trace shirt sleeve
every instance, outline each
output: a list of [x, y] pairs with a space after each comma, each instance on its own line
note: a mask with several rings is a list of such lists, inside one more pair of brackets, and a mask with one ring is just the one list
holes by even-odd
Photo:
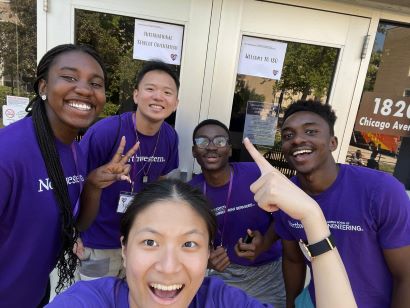
[[387, 174], [380, 177], [378, 186], [374, 187], [371, 202], [371, 211], [376, 224], [375, 228], [377, 229], [380, 244], [383, 249], [392, 249], [410, 245], [410, 199], [401, 183], [393, 177]]
[[[103, 123], [98, 122], [88, 129], [86, 133], [80, 141], [80, 145], [81, 149], [87, 158], [87, 173], [109, 162], [112, 156], [111, 149], [116, 149], [118, 141], [113, 138], [101, 125]], [[111, 130], [116, 132], [115, 128]]]
[[[6, 166], [0, 166], [0, 177], [1, 181], [0, 198], [0, 218], [5, 216], [2, 215], [6, 212], [8, 204], [9, 204], [12, 191], [12, 180], [9, 173], [8, 174], [4, 168]], [[0, 222], [0, 236], [2, 227], [5, 227], [4, 222], [3, 223], [1, 219]]]

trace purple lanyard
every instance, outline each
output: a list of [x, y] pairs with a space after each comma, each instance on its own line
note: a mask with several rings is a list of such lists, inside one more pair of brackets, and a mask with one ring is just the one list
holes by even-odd
[[81, 181], [81, 177], [79, 171], [78, 162], [77, 153], [74, 142], [71, 144], [71, 148], [73, 155], [75, 165], [76, 173], [78, 177], [80, 187], [79, 196], [76, 203], [74, 209], [73, 214], [74, 218], [77, 214], [79, 209], [81, 194], [83, 187], [83, 182]]
[[[136, 172], [137, 166], [136, 168], [137, 163], [136, 160], [137, 160], [135, 156], [131, 169], [130, 176], [131, 174], [131, 193], [135, 192], [134, 191], [134, 187], [136, 176], [139, 174], [136, 174]], [[136, 141], [140, 141], [138, 139], [136, 123], [136, 115], [134, 112], [132, 115], [132, 119], [134, 127], [136, 139]], [[135, 154], [137, 155], [137, 151]]]
[[[218, 226], [218, 231], [220, 232], [221, 236], [221, 242], [220, 246], [223, 246], [223, 237], [226, 224], [227, 212], [229, 207], [232, 189], [233, 177], [233, 173], [231, 167], [230, 170], [230, 177], [228, 191], [225, 208], [223, 221], [223, 225], [222, 232], [220, 230]], [[203, 193], [206, 197], [206, 190], [207, 184], [204, 178], [203, 187]]]

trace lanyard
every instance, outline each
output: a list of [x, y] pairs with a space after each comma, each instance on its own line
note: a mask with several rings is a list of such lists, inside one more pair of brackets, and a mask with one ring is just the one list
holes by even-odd
[[76, 172], [78, 179], [80, 187], [79, 196], [76, 203], [74, 209], [73, 214], [74, 218], [77, 214], [79, 209], [81, 194], [83, 187], [83, 183], [81, 180], [81, 176], [79, 172], [78, 161], [76, 148], [74, 142], [71, 145], [71, 150], [72, 150], [75, 167]]
[[[162, 125], [161, 125], [157, 136], [156, 143], [154, 147], [152, 155], [150, 156], [149, 163], [149, 165], [148, 162], [142, 163], [142, 165], [141, 169], [137, 172], [136, 173], [137, 165], [136, 159], [134, 159], [131, 170], [131, 193], [134, 193], [134, 187], [135, 181], [137, 176], [142, 173], [143, 175], [142, 182], [143, 184], [147, 184], [149, 179], [148, 176], [149, 171], [151, 167], [153, 160], [154, 159], [152, 159], [156, 152], [158, 144], [161, 131]], [[138, 142], [140, 141], [138, 135], [136, 123], [136, 117], [135, 113], [133, 113], [132, 118], [133, 123], [135, 132], [136, 140]], [[142, 158], [141, 143], [140, 145], [139, 150], [140, 154], [140, 158]], [[148, 165], [148, 169], [149, 170], [145, 171], [145, 167]]]
[[[232, 190], [233, 177], [233, 173], [231, 167], [230, 170], [230, 177], [228, 191], [225, 207], [224, 214], [223, 222], [222, 233], [219, 228], [218, 226], [218, 231], [220, 232], [221, 236], [221, 242], [220, 246], [223, 246], [223, 237], [226, 224], [227, 213], [230, 203], [231, 194]], [[206, 197], [207, 185], [206, 181], [204, 178], [203, 187], [203, 193]]]

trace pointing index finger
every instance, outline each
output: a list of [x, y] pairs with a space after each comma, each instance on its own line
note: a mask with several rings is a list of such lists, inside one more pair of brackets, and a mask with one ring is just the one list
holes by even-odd
[[249, 139], [250, 138], [245, 137], [243, 141], [244, 144], [248, 152], [254, 160], [255, 162], [258, 166], [260, 170], [262, 175], [263, 175], [275, 169], [270, 165], [270, 164], [259, 152], [254, 146]]

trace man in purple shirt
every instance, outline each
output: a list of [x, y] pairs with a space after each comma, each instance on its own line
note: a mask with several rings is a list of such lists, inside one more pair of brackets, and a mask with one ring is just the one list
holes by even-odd
[[[222, 123], [216, 120], [209, 119], [200, 123], [195, 129], [193, 135], [194, 145], [192, 149], [193, 155], [201, 166], [202, 174], [198, 175], [191, 180], [190, 184], [201, 189], [210, 201], [218, 222], [218, 232], [213, 241], [214, 248], [211, 252], [208, 266], [211, 270], [209, 275], [221, 278], [227, 283], [245, 290], [248, 294], [263, 302], [271, 303], [276, 307], [285, 307], [284, 287], [281, 270], [281, 248], [279, 242], [274, 243], [276, 239], [273, 230], [273, 219], [271, 214], [264, 211], [258, 207], [249, 186], [262, 175], [256, 163], [228, 163], [231, 152], [228, 128]], [[244, 239], [248, 236], [249, 242], [245, 244]]]
[[92, 203], [97, 212], [80, 212], [80, 216], [96, 218], [91, 226], [80, 226], [82, 230], [88, 229], [82, 233], [77, 254], [82, 261], [79, 271], [81, 277], [122, 276], [122, 267], [120, 236], [120, 219], [133, 195], [138, 192], [148, 184], [167, 174], [178, 167], [178, 136], [174, 129], [164, 121], [170, 114], [176, 110], [178, 103], [179, 80], [175, 73], [167, 64], [157, 61], [150, 61], [142, 68], [137, 77], [133, 98], [138, 107], [136, 112], [130, 112], [107, 118], [98, 122], [89, 129], [81, 141], [80, 146], [88, 158], [88, 169], [92, 170], [110, 160], [117, 148], [116, 143], [124, 136], [127, 142], [125, 152], [139, 141], [139, 148], [128, 162], [131, 166], [130, 175], [131, 184], [124, 181], [115, 182], [101, 190], [93, 187], [85, 186], [84, 202], [88, 204]]
[[[387, 173], [358, 166], [337, 164], [332, 155], [337, 146], [337, 141], [333, 129], [336, 117], [330, 106], [313, 101], [297, 101], [286, 110], [282, 127], [282, 150], [288, 162], [297, 170], [297, 175], [291, 180], [312, 197], [320, 206], [324, 214], [346, 268], [358, 307], [405, 307], [410, 304], [410, 201], [401, 183]], [[301, 221], [293, 219], [280, 211], [275, 227], [278, 234], [283, 240], [283, 266], [287, 297], [287, 307], [293, 307], [295, 298], [303, 288], [306, 266], [305, 260], [298, 245], [299, 239], [307, 241]], [[314, 280], [309, 287], [311, 298], [314, 299]]]

